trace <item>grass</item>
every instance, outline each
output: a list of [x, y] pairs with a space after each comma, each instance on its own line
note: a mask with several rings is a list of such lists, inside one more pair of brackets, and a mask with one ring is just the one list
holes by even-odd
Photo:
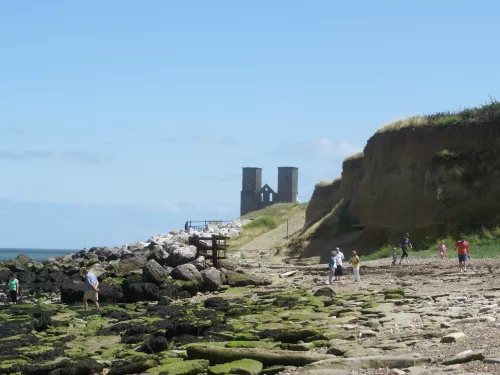
[[333, 180], [329, 181], [323, 181], [323, 180], [318, 183], [315, 184], [315, 189], [318, 188], [323, 187], [330, 186], [337, 182], [341, 180], [341, 177], [338, 177]]
[[277, 203], [260, 210], [252, 212], [242, 216], [242, 219], [249, 219], [253, 221], [243, 226], [243, 229], [239, 236], [231, 239], [228, 242], [230, 249], [236, 249], [249, 242], [259, 236], [277, 227], [299, 213], [304, 211], [307, 207], [307, 203], [297, 204], [299, 203]]
[[364, 152], [361, 151], [361, 152], [347, 156], [344, 160], [344, 162], [352, 160], [359, 159], [364, 157]]
[[[490, 229], [483, 229], [477, 232], [471, 233], [465, 236], [466, 239], [469, 243], [471, 258], [483, 259], [484, 258], [495, 258], [500, 257], [500, 226]], [[414, 247], [414, 250], [409, 250], [410, 257], [421, 258], [439, 258], [439, 248], [443, 239], [448, 249], [445, 258], [456, 257], [457, 253], [456, 249], [454, 245], [458, 240], [458, 236], [448, 236], [426, 240], [419, 246]], [[377, 259], [390, 258], [394, 247], [398, 249], [398, 259], [401, 255], [401, 250], [399, 245], [394, 246], [385, 246], [370, 254], [362, 257], [362, 260], [373, 260]]]
[[428, 115], [404, 118], [393, 121], [379, 129], [375, 132], [379, 134], [396, 131], [409, 127], [444, 126], [448, 126], [460, 124], [487, 123], [500, 122], [500, 102], [499, 102], [491, 98], [490, 102], [482, 106], [474, 108], [470, 108], [455, 112], [444, 112]]

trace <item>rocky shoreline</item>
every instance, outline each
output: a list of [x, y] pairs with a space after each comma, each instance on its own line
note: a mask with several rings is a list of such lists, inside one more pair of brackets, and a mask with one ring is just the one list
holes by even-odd
[[[387, 262], [362, 263], [362, 284], [351, 283], [348, 266], [344, 281], [331, 287], [325, 285], [327, 265], [290, 265], [269, 262], [261, 253], [247, 254], [241, 262], [237, 257], [222, 262], [220, 269], [208, 267], [186, 243], [186, 233], [173, 233], [119, 248], [97, 248], [40, 263], [21, 257], [0, 263], [1, 281], [12, 271], [17, 271], [25, 295], [24, 304], [0, 307], [0, 374], [46, 375], [131, 374], [184, 375], [207, 374], [378, 374], [433, 374], [500, 373], [500, 342], [497, 338], [500, 284], [496, 272], [499, 261], [474, 261], [467, 273], [459, 273], [453, 261], [442, 262], [414, 260], [410, 266], [393, 267]], [[101, 309], [84, 313], [81, 304], [83, 293], [81, 268], [91, 268], [101, 279]], [[236, 232], [240, 223], [226, 225], [224, 230]]]

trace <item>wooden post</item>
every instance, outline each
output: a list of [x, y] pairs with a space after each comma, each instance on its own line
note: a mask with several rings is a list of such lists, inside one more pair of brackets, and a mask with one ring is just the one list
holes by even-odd
[[287, 218], [287, 244], [289, 240], [289, 221]]
[[213, 266], [216, 268], [218, 268], [218, 257], [217, 242], [216, 235], [213, 234], [212, 237], [212, 250]]

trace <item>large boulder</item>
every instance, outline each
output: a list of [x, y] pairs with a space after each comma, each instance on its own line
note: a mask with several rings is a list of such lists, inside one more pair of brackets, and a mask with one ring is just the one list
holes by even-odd
[[169, 257], [169, 254], [165, 251], [163, 247], [159, 245], [154, 245], [150, 251], [148, 256], [148, 260], [154, 259], [152, 260], [154, 260], [161, 265], [165, 265], [168, 257]]
[[[83, 301], [83, 297], [85, 290], [85, 283], [81, 282], [73, 282], [69, 281], [64, 283], [60, 286], [61, 298], [61, 302], [69, 304], [80, 303]], [[99, 302], [124, 302], [124, 294], [121, 285], [105, 285], [100, 282], [99, 289]]]
[[203, 283], [203, 277], [194, 265], [190, 264], [184, 264], [180, 265], [173, 269], [171, 274], [172, 278], [182, 280], [194, 282], [200, 285]]
[[220, 271], [213, 267], [211, 267], [200, 272], [203, 278], [203, 284], [202, 289], [208, 291], [216, 291], [222, 284], [221, 275]]
[[166, 263], [168, 266], [175, 267], [188, 263], [196, 259], [197, 251], [196, 247], [191, 245], [191, 246], [176, 247], [170, 254], [170, 255], [167, 259]]
[[128, 257], [119, 261], [119, 262], [116, 266], [116, 274], [119, 276], [124, 276], [128, 274], [133, 271], [140, 270], [145, 266], [147, 262], [147, 258], [142, 255], [133, 255], [135, 256]]
[[165, 269], [156, 261], [152, 259], [150, 259], [143, 268], [143, 274], [146, 279], [159, 285], [162, 281], [167, 275], [167, 273]]

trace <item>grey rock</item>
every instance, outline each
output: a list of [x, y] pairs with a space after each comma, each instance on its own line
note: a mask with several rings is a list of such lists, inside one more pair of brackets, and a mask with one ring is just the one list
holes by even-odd
[[196, 247], [192, 246], [185, 246], [183, 247], [175, 248], [170, 254], [170, 255], [167, 259], [166, 263], [168, 266], [175, 267], [188, 263], [196, 259], [197, 251]]
[[452, 343], [465, 339], [466, 335], [462, 332], [456, 332], [447, 335], [441, 338], [441, 343]]
[[188, 263], [192, 264], [200, 271], [204, 270], [206, 268], [206, 264], [205, 257], [203, 256], [199, 256], [199, 257]]
[[147, 258], [145, 256], [138, 255], [130, 257], [120, 260], [116, 267], [116, 274], [119, 276], [124, 276], [128, 274], [133, 271], [141, 270], [145, 266], [147, 262]]
[[142, 270], [144, 275], [148, 280], [157, 284], [160, 284], [166, 276], [167, 276], [166, 271], [158, 262], [153, 259], [150, 259], [143, 268]]
[[220, 271], [213, 267], [211, 267], [202, 271], [201, 270], [201, 274], [203, 279], [203, 289], [209, 291], [216, 291], [222, 284], [221, 274]]
[[172, 271], [171, 276], [176, 279], [195, 282], [200, 285], [203, 283], [203, 277], [199, 271], [198, 271], [194, 265], [190, 264], [185, 264], [175, 267]]

